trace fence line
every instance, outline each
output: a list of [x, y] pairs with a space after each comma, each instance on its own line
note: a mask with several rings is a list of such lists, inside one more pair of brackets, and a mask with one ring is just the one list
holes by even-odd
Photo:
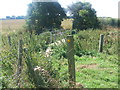
[[[66, 30], [61, 31], [57, 30], [58, 31], [51, 31], [50, 34], [50, 42], [49, 40], [50, 44], [49, 43], [48, 47], [51, 47], [51, 44], [55, 46], [56, 48], [60, 49], [59, 47], [60, 43], [61, 45], [66, 44], [66, 40], [67, 42], [68, 47], [67, 52], [69, 57], [68, 58], [69, 70], [70, 76], [69, 80], [70, 79], [69, 81], [73, 81], [68, 83], [72, 86], [74, 85], [76, 80], [75, 79], [75, 68], [74, 53], [73, 42], [73, 37], [71, 36], [66, 36], [68, 35], [66, 34], [71, 34], [71, 33], [70, 29], [69, 31], [64, 31]], [[10, 60], [13, 60], [18, 59], [18, 61], [17, 66], [18, 66], [17, 70], [17, 74], [14, 75], [17, 77], [17, 86], [20, 87], [20, 78], [23, 78], [21, 77], [20, 77], [21, 71], [22, 73], [22, 67], [21, 69], [22, 65], [22, 40], [20, 40], [18, 46], [18, 57], [15, 55], [17, 54], [11, 54], [9, 55], [1, 58], [0, 61], [1, 61], [5, 59], [9, 58], [13, 55], [13, 57], [16, 57], [16, 58]], [[101, 52], [102, 52], [103, 48], [102, 49], [103, 43], [103, 35], [101, 35], [99, 47], [102, 48], [98, 50]], [[51, 59], [51, 57], [46, 57], [41, 59], [44, 61], [45, 60]], [[11, 38], [10, 40], [8, 37], [8, 42], [11, 42], [9, 43], [12, 48]], [[53, 37], [57, 38], [55, 39], [57, 40], [52, 40], [54, 39]], [[42, 34], [40, 35], [42, 35], [46, 34], [44, 33]], [[70, 43], [71, 42], [72, 42], [72, 46]], [[14, 76], [9, 77], [11, 78]], [[72, 37], [72, 39], [70, 38], [71, 37]], [[70, 40], [70, 42], [68, 41]], [[10, 51], [12, 51], [11, 49]]]

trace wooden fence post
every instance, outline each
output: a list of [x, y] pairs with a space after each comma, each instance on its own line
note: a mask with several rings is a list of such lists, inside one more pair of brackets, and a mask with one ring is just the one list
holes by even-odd
[[75, 85], [76, 80], [75, 71], [75, 66], [74, 53], [74, 40], [72, 35], [68, 35], [67, 38], [67, 52], [68, 64], [69, 78], [69, 83], [70, 87], [74, 87]]
[[103, 47], [104, 35], [102, 34], [100, 35], [99, 46], [99, 52], [102, 52], [103, 51]]
[[50, 43], [54, 42], [53, 41], [52, 32], [50, 32]]
[[12, 37], [8, 36], [8, 42], [11, 47], [11, 38]]
[[22, 66], [22, 40], [19, 40], [18, 45], [18, 56], [17, 69], [17, 73], [18, 77], [17, 82], [18, 87], [20, 87], [20, 76], [22, 69], [21, 70]]

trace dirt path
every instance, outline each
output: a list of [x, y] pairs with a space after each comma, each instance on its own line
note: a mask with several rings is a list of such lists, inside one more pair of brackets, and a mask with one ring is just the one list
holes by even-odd
[[95, 64], [89, 64], [85, 65], [80, 65], [80, 68], [95, 68], [99, 65]]
[[89, 69], [94, 69], [98, 68], [98, 64], [94, 63], [92, 64], [85, 64], [81, 65], [76, 68], [76, 71], [79, 71], [81, 69], [86, 69], [84, 68]]

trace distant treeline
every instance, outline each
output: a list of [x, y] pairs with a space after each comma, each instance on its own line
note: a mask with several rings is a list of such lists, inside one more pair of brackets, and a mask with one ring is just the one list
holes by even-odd
[[[116, 18], [106, 17], [98, 17], [98, 19], [102, 28], [106, 28], [108, 26], [116, 27], [120, 27], [120, 20]], [[26, 19], [26, 16], [6, 16], [6, 18], [4, 18], [0, 19], [1, 20], [15, 19]], [[69, 16], [66, 18], [72, 19], [74, 17]]]
[[118, 24], [120, 23], [119, 20], [120, 22], [120, 20], [116, 19], [118, 18], [105, 17], [100, 17], [98, 18], [101, 26], [104, 27], [110, 26], [115, 27], [120, 27]]
[[[98, 17], [98, 20], [101, 28], [106, 28], [110, 26], [113, 27], [120, 27], [120, 19], [116, 18], [106, 17]], [[71, 16], [66, 17], [69, 19], [73, 19], [73, 17]]]
[[26, 16], [6, 16], [6, 18], [2, 18], [1, 20], [5, 20], [12, 19], [26, 19]]

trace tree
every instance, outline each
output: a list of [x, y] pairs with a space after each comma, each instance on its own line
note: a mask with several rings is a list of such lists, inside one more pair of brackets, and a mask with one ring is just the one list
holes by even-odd
[[43, 32], [43, 28], [50, 28], [48, 29], [56, 28], [60, 28], [61, 24], [61, 21], [64, 20], [62, 19], [66, 17], [65, 11], [64, 10], [58, 2], [35, 2], [30, 4], [29, 5], [28, 9], [27, 22], [28, 26], [30, 30], [34, 30], [38, 33], [39, 33]]
[[6, 16], [6, 19], [10, 19], [11, 17], [10, 16]]
[[110, 26], [113, 27], [118, 27], [118, 21], [120, 21], [116, 18], [106, 17], [100, 17], [98, 18], [100, 23], [100, 24], [102, 28], [106, 28]]
[[12, 19], [16, 19], [16, 16], [13, 15], [11, 18]]
[[95, 9], [93, 9], [91, 4], [88, 2], [83, 2], [85, 3], [79, 2], [75, 3], [71, 4], [73, 5], [68, 6], [68, 10], [70, 11], [72, 16], [73, 16], [74, 19], [73, 24], [73, 29], [76, 29], [81, 30], [91, 28], [95, 29], [99, 27], [99, 22], [97, 18]]

